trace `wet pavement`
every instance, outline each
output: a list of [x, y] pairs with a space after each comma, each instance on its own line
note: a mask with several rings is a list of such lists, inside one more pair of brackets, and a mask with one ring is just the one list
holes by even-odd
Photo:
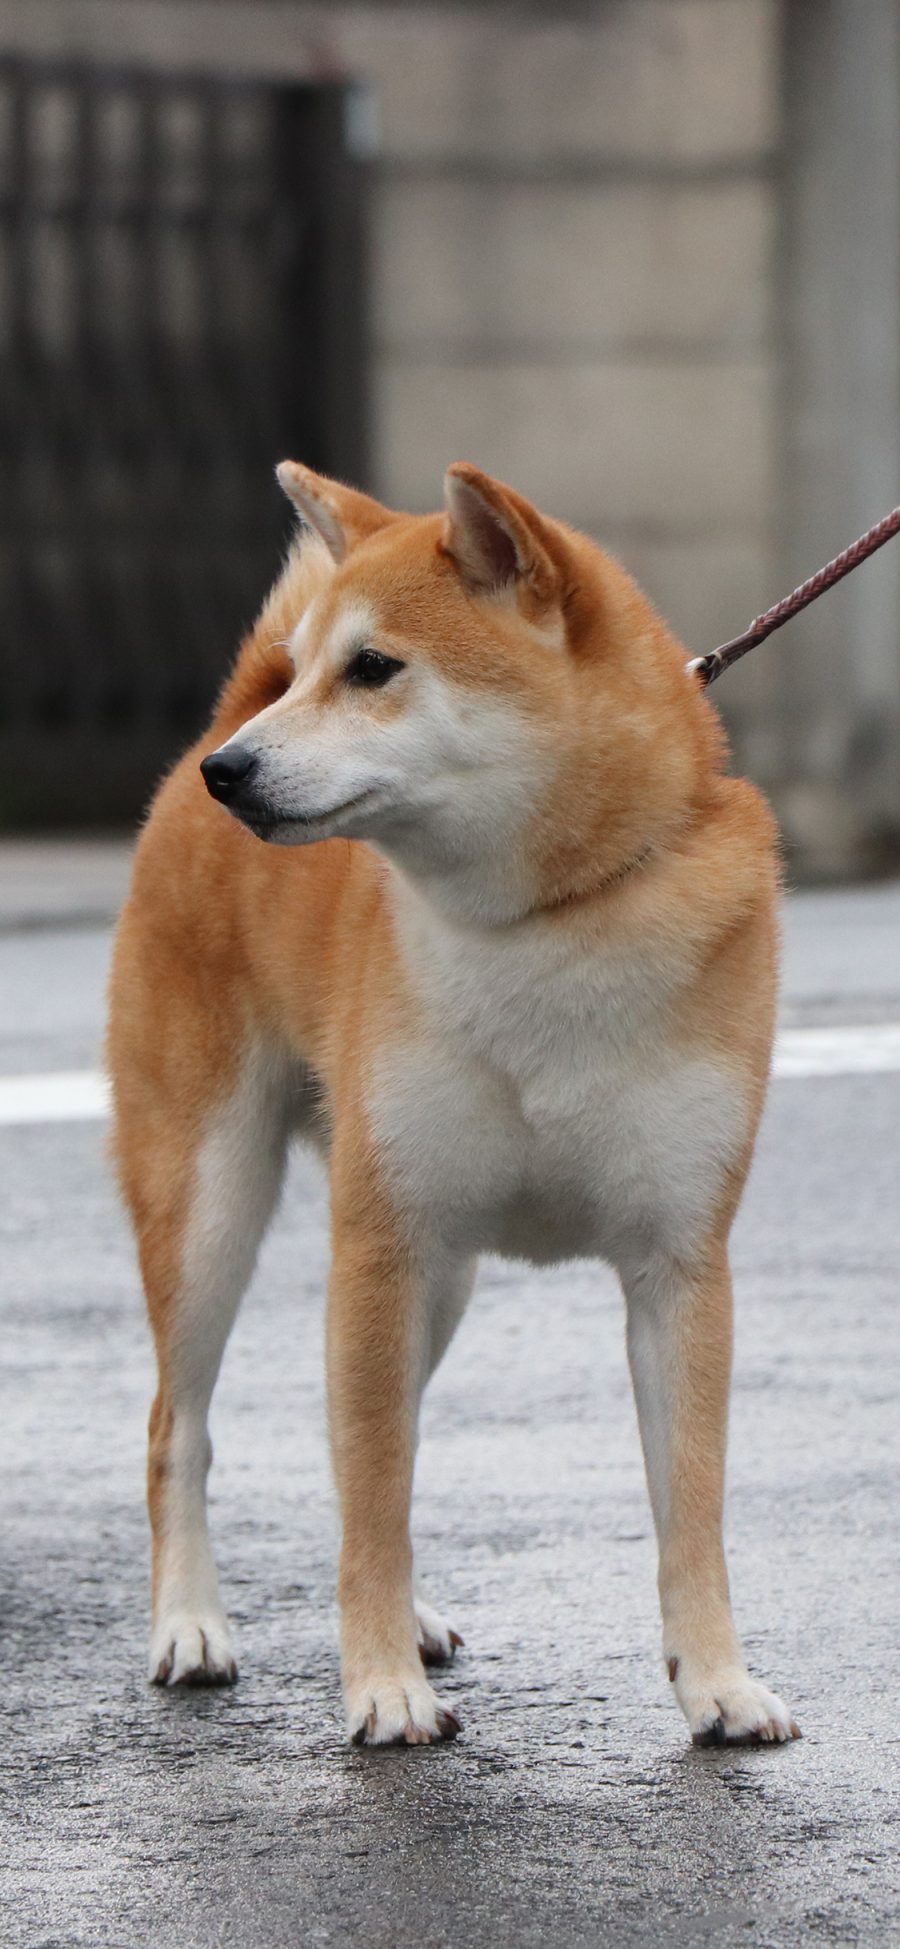
[[[787, 1696], [805, 1733], [789, 1750], [693, 1752], [659, 1661], [654, 1552], [624, 1354], [621, 1301], [610, 1273], [584, 1265], [538, 1273], [490, 1262], [426, 1407], [415, 1528], [424, 1582], [467, 1641], [441, 1688], [465, 1726], [452, 1747], [366, 1754], [343, 1747], [333, 1598], [336, 1530], [324, 1435], [321, 1298], [327, 1251], [322, 1177], [300, 1156], [228, 1353], [214, 1409], [211, 1506], [224, 1590], [238, 1629], [242, 1679], [233, 1693], [162, 1695], [145, 1685], [146, 1540], [141, 1472], [152, 1368], [129, 1237], [113, 1193], [100, 1122], [2, 1128], [0, 1465], [6, 1509], [0, 1558], [3, 1744], [0, 1759], [0, 1941], [12, 1949], [201, 1949], [356, 1943], [385, 1949], [652, 1944], [754, 1949], [900, 1941], [900, 1714], [897, 1709], [900, 1074], [874, 1073], [776, 1082], [734, 1246], [738, 1317], [727, 1533], [735, 1604], [751, 1663]], [[72, 1069], [95, 1060], [107, 934], [48, 912], [42, 926], [0, 938], [0, 1069]], [[900, 1019], [900, 891], [805, 896], [791, 909], [788, 992], [794, 1023]]]

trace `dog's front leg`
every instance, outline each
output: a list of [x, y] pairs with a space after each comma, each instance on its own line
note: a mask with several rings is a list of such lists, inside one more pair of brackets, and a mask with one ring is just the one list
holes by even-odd
[[724, 1475], [732, 1333], [731, 1281], [725, 1245], [716, 1240], [691, 1267], [657, 1259], [634, 1267], [623, 1278], [628, 1306], [628, 1349], [659, 1549], [659, 1578], [665, 1656], [670, 1676], [696, 1745], [784, 1741], [799, 1732], [783, 1702], [748, 1673], [732, 1617], [722, 1538]]
[[339, 1582], [343, 1686], [348, 1732], [356, 1744], [425, 1743], [455, 1736], [460, 1726], [452, 1713], [442, 1706], [422, 1670], [413, 1597], [410, 1511], [419, 1400], [429, 1358], [429, 1278], [425, 1256], [412, 1248], [377, 1189], [354, 1171], [346, 1192], [333, 1180], [333, 1259], [328, 1318], [329, 1409], [334, 1463], [343, 1527]]

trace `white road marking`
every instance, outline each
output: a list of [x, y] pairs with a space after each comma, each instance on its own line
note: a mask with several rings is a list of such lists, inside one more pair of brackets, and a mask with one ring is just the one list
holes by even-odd
[[108, 1082], [100, 1072], [83, 1070], [53, 1072], [0, 1077], [0, 1125], [21, 1125], [98, 1119], [109, 1115], [110, 1095]]
[[[772, 1073], [779, 1080], [860, 1074], [900, 1072], [900, 1023], [783, 1030], [777, 1038]], [[85, 1070], [37, 1073], [0, 1077], [0, 1127], [103, 1119], [110, 1112], [110, 1091], [107, 1079], [98, 1071]]]
[[772, 1073], [776, 1078], [787, 1079], [878, 1072], [895, 1072], [900, 1070], [900, 1023], [788, 1029], [777, 1036]]

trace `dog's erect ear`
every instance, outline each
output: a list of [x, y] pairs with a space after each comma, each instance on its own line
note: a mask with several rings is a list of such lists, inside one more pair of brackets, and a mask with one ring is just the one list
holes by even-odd
[[329, 478], [318, 474], [295, 461], [285, 460], [276, 467], [276, 476], [279, 484], [304, 521], [318, 533], [328, 548], [335, 562], [340, 563], [351, 549], [399, 517], [370, 497]]
[[522, 496], [473, 466], [462, 462], [451, 465], [445, 478], [446, 521], [442, 541], [443, 551], [454, 559], [464, 582], [473, 592], [487, 593], [517, 584], [527, 588], [537, 603], [549, 602], [559, 595], [560, 577], [547, 546], [547, 530], [541, 516]]

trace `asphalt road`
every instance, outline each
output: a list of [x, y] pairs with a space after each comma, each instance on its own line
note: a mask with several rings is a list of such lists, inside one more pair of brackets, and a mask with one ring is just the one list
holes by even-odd
[[[146, 1544], [142, 1473], [151, 1363], [129, 1237], [110, 1184], [99, 1121], [0, 1128], [1, 1462], [7, 1513], [0, 1556], [3, 1744], [0, 1766], [0, 1937], [5, 1949], [201, 1949], [356, 1943], [386, 1949], [575, 1949], [575, 1945], [887, 1945], [900, 1939], [897, 1462], [900, 1073], [877, 1072], [776, 1081], [735, 1242], [738, 1323], [729, 1498], [729, 1549], [736, 1609], [753, 1665], [785, 1693], [804, 1729], [803, 1741], [785, 1750], [693, 1752], [659, 1661], [654, 1553], [625, 1364], [620, 1297], [608, 1272], [578, 1266], [539, 1274], [488, 1263], [469, 1315], [431, 1393], [419, 1474], [416, 1531], [425, 1579], [467, 1642], [442, 1690], [465, 1724], [452, 1747], [360, 1754], [342, 1745], [333, 1592], [336, 1534], [323, 1430], [321, 1297], [327, 1249], [322, 1180], [299, 1158], [227, 1358], [214, 1412], [213, 1516], [225, 1592], [238, 1626], [242, 1679], [234, 1693], [163, 1695], [145, 1685]], [[95, 926], [17, 926], [13, 901], [0, 936], [0, 1072], [71, 1069], [95, 1062], [108, 932]], [[820, 1024], [900, 1022], [900, 888], [797, 900], [789, 922], [787, 1019]]]

